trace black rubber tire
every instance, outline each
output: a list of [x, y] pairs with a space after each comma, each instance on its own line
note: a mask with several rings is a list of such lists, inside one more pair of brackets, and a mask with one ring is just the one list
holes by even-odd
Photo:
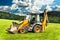
[[37, 33], [41, 32], [41, 26], [39, 25], [35, 25], [33, 29], [33, 32]]

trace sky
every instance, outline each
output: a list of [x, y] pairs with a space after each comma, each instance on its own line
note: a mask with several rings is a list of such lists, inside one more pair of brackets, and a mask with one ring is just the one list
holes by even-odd
[[0, 0], [0, 11], [4, 11], [17, 14], [18, 13], [26, 13], [30, 12], [35, 13], [43, 13], [44, 9], [48, 9], [48, 11], [60, 11], [60, 0]]

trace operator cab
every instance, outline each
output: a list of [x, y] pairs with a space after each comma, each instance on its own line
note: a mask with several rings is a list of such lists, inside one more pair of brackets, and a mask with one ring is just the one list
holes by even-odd
[[31, 24], [38, 23], [40, 23], [40, 15], [36, 13], [31, 13], [27, 15], [26, 18], [27, 19], [28, 19]]

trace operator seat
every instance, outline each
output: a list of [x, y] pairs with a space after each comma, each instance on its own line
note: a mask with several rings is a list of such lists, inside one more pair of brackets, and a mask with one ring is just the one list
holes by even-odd
[[36, 19], [34, 18], [30, 20], [30, 24], [34, 24], [36, 21]]

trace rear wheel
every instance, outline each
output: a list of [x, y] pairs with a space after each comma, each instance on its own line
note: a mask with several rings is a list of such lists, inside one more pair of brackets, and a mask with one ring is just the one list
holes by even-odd
[[35, 25], [33, 29], [33, 31], [37, 33], [41, 32], [41, 26], [39, 25]]

